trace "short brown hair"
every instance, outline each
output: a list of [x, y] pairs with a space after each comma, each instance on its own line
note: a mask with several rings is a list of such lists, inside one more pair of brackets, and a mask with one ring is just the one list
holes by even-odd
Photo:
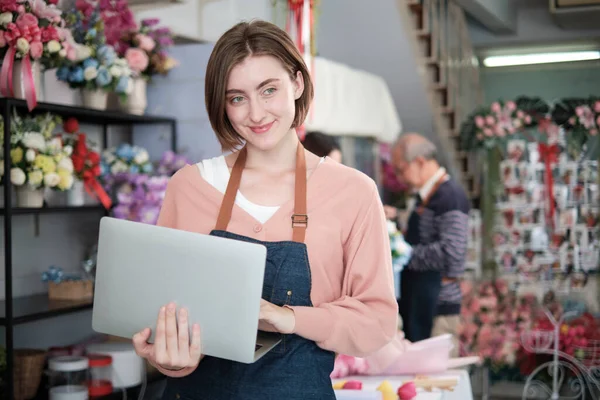
[[292, 40], [286, 32], [275, 25], [271, 23], [259, 20], [248, 22], [242, 22], [237, 24], [222, 35], [216, 43], [209, 59], [206, 72], [205, 83], [205, 104], [211, 124], [223, 149], [230, 150], [243, 143], [239, 134], [235, 131], [226, 114], [225, 106], [226, 100], [227, 81], [232, 68], [251, 55], [269, 55], [278, 59], [289, 72], [290, 77], [294, 80], [298, 71], [301, 72], [304, 82], [304, 90], [300, 98], [295, 101], [295, 115], [292, 127], [298, 127], [304, 122], [314, 95], [314, 90], [307, 67], [300, 53]]

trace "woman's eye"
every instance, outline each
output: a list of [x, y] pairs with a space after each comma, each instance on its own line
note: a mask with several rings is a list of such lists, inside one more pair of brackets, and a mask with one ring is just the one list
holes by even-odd
[[276, 89], [274, 88], [269, 88], [264, 91], [264, 94], [269, 95], [273, 94], [274, 92], [275, 94]]
[[230, 101], [235, 104], [236, 103], [238, 103], [242, 101], [243, 99], [243, 97], [239, 96], [235, 96], [237, 97], [232, 98]]

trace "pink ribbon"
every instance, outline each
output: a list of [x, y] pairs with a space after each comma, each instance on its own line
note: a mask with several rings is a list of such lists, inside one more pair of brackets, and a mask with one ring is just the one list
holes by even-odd
[[25, 97], [27, 102], [28, 110], [32, 111], [35, 107], [37, 103], [37, 99], [34, 80], [31, 62], [30, 58], [28, 55], [23, 58], [24, 68], [22, 71], [24, 81], [25, 91]]
[[[13, 73], [16, 50], [15, 46], [10, 46], [5, 56], [0, 74], [0, 93], [5, 97], [14, 97], [13, 84]], [[33, 110], [37, 104], [37, 98], [31, 62], [29, 55], [25, 55], [22, 60], [22, 67], [21, 71], [25, 90], [25, 97], [29, 111]]]
[[14, 46], [10, 46], [5, 56], [2, 64], [2, 68], [0, 72], [0, 92], [3, 96], [8, 97], [13, 97], [12, 73], [14, 64], [14, 60], [16, 53], [16, 49]]

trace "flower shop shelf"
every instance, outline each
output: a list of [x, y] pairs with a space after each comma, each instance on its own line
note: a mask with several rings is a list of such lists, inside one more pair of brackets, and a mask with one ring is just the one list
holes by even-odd
[[[89, 299], [80, 301], [54, 300], [49, 299], [47, 294], [33, 295], [13, 298], [13, 324], [21, 324], [29, 322], [90, 309], [93, 307], [93, 301]], [[6, 325], [5, 306], [5, 301], [0, 301], [0, 326]]]
[[[175, 124], [175, 119], [168, 117], [145, 115], [136, 115], [124, 113], [119, 111], [101, 110], [80, 107], [76, 107], [58, 104], [39, 102], [31, 113], [36, 114], [50, 112], [65, 117], [72, 117], [76, 118], [83, 123], [107, 125], [147, 124]], [[0, 107], [4, 107], [13, 108], [24, 113], [28, 113], [27, 104], [25, 100], [10, 98], [0, 98]]]
[[[22, 215], [27, 214], [42, 214], [65, 213], [90, 212], [107, 212], [102, 206], [98, 205], [90, 205], [88, 206], [67, 206], [53, 207], [31, 208], [12, 208], [11, 211], [12, 214], [18, 214]], [[0, 211], [0, 215], [6, 215], [7, 210], [3, 208]]]

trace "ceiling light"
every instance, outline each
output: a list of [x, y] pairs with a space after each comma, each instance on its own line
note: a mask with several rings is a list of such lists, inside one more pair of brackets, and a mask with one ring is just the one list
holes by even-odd
[[576, 51], [572, 52], [539, 53], [535, 54], [512, 55], [500, 56], [489, 56], [484, 59], [483, 64], [487, 67], [496, 67], [522, 65], [540, 64], [549, 63], [569, 62], [600, 59], [600, 51]]

